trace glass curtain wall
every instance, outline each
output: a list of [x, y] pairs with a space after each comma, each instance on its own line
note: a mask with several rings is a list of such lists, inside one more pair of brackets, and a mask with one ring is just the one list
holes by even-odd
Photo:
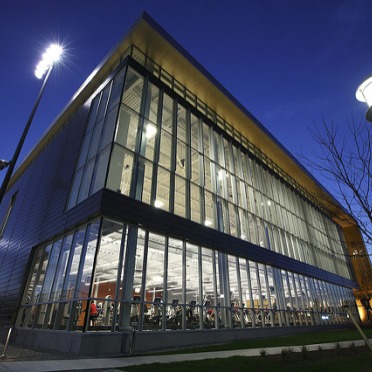
[[339, 230], [334, 222], [298, 194], [266, 166], [232, 140], [233, 131], [225, 122], [223, 127], [231, 129], [222, 134], [213, 123], [218, 121], [215, 114], [205, 106], [200, 106], [199, 101], [187, 101], [165, 87], [160, 81], [156, 86], [154, 77], [144, 76], [131, 67], [124, 67], [92, 100], [85, 134], [75, 172], [67, 208], [71, 208], [103, 187], [108, 188], [120, 193], [252, 243], [343, 276], [350, 278]]
[[[161, 83], [157, 85], [131, 67], [123, 70], [94, 98], [69, 200], [70, 207], [89, 196], [103, 186], [108, 164], [107, 188], [178, 215], [263, 247], [343, 276], [350, 277], [338, 229], [332, 221], [297, 193], [264, 165], [237, 145], [227, 133], [223, 134], [215, 129], [209, 118], [197, 111], [188, 103], [163, 87]], [[109, 153], [112, 139], [114, 140], [110, 158]], [[124, 86], [123, 93], [119, 86]]]
[[[220, 255], [213, 249], [159, 234], [105, 218], [101, 221], [97, 220], [36, 249], [17, 324], [23, 327], [75, 331], [120, 331], [134, 326], [141, 330], [179, 330], [225, 328], [267, 327], [344, 323], [349, 321], [344, 312], [343, 303], [352, 301], [352, 290], [231, 255], [226, 256], [228, 277], [222, 282]], [[93, 317], [90, 304], [95, 304], [98, 313]], [[223, 300], [226, 295], [230, 301]]]
[[36, 249], [34, 260], [23, 298], [23, 306], [20, 311], [17, 321], [18, 326], [34, 328], [45, 328], [61, 330], [73, 330], [81, 327], [84, 322], [85, 310], [91, 296], [91, 283], [95, 256], [100, 225], [99, 221], [95, 221], [80, 229], [59, 239], [52, 243]]
[[90, 103], [90, 110], [84, 137], [75, 171], [74, 178], [70, 192], [67, 208], [70, 209], [96, 192], [105, 186], [107, 170], [118, 112], [124, 82], [125, 72], [125, 68], [118, 73], [116, 77], [107, 84], [104, 89], [97, 94]]
[[[213, 124], [217, 121], [215, 113], [197, 101], [188, 101], [178, 95], [176, 87], [171, 84], [172, 91], [152, 76], [142, 74], [127, 65], [92, 100], [85, 135], [76, 167], [68, 204], [71, 208], [103, 187], [230, 235], [343, 276], [350, 277], [337, 226], [254, 156], [234, 141], [235, 133], [232, 127], [224, 133]], [[43, 326], [51, 318], [49, 327], [60, 329], [86, 329], [96, 326], [122, 330], [135, 323], [142, 329], [164, 329], [214, 328], [256, 326], [260, 327], [299, 324], [315, 324], [330, 301], [323, 300], [325, 286], [301, 276], [296, 277], [265, 265], [229, 256], [206, 247], [198, 247], [183, 241], [105, 220], [101, 227], [103, 231], [97, 247], [96, 266], [86, 278], [87, 294], [76, 293], [75, 280], [82, 280], [70, 274], [71, 267], [79, 269], [82, 264], [75, 248], [85, 246], [86, 232], [82, 231], [42, 249], [39, 258], [39, 271], [34, 273], [30, 302], [35, 308], [26, 320], [27, 327]], [[65, 270], [63, 284], [50, 284], [50, 279], [46, 277], [47, 284], [42, 289], [38, 283], [48, 269], [47, 264], [57, 272]], [[98, 309], [99, 318], [91, 321], [89, 311], [92, 301]], [[60, 295], [47, 299], [49, 292], [62, 285]], [[63, 251], [66, 257], [65, 269], [57, 258]], [[69, 299], [62, 305], [56, 305], [58, 297]], [[116, 235], [103, 232], [115, 229]], [[109, 274], [105, 267], [112, 266]]]

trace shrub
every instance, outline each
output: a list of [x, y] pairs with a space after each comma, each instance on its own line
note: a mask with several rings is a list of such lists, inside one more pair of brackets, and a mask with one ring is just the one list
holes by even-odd
[[301, 354], [304, 359], [307, 359], [309, 350], [308, 349], [306, 345], [303, 345], [301, 348]]
[[283, 360], [288, 358], [288, 356], [290, 356], [293, 351], [293, 349], [291, 348], [285, 348], [281, 350], [281, 356]]
[[337, 355], [340, 355], [342, 352], [341, 346], [339, 342], [337, 342], [335, 346], [335, 351]]
[[267, 350], [263, 349], [262, 348], [259, 352], [261, 357], [266, 357], [267, 355]]
[[357, 349], [355, 343], [353, 342], [351, 342], [349, 347], [352, 352], [357, 353]]

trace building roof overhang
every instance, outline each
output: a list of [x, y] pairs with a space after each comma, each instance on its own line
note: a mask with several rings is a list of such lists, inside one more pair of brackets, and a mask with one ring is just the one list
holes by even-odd
[[[42, 149], [68, 120], [71, 115], [88, 100], [93, 93], [103, 84], [129, 47], [135, 45], [200, 99], [215, 111], [262, 152], [271, 159], [310, 193], [315, 196], [321, 195], [320, 200], [328, 199], [324, 206], [338, 223], [345, 226], [356, 223], [342, 207], [317, 181], [285, 147], [207, 71], [179, 44], [154, 21], [147, 13], [143, 13], [86, 80], [42, 137], [41, 141], [37, 144], [12, 177], [13, 183]], [[328, 197], [324, 198], [325, 193]]]

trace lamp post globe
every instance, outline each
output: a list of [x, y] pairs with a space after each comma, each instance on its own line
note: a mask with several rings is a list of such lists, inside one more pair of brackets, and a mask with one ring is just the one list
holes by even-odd
[[358, 101], [366, 103], [368, 107], [366, 114], [366, 119], [370, 122], [372, 122], [372, 76], [368, 78], [358, 87], [358, 88], [355, 94]]

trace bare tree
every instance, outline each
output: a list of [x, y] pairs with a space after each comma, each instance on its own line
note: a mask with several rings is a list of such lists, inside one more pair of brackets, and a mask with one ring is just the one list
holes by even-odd
[[[362, 120], [358, 125], [353, 121], [347, 123], [347, 127], [340, 127], [333, 124], [328, 124], [323, 118], [322, 125], [311, 130], [313, 137], [320, 146], [320, 152], [312, 159], [306, 159], [307, 164], [330, 185], [332, 194], [339, 201], [340, 205], [323, 189], [319, 187], [316, 191], [317, 197], [321, 197], [323, 202], [334, 219], [344, 226], [357, 224], [367, 245], [372, 246], [372, 125]], [[360, 299], [362, 305], [365, 309], [368, 317], [371, 312], [370, 301], [372, 297], [372, 269], [370, 260], [363, 241], [353, 230], [355, 234], [351, 234], [352, 238], [345, 236], [349, 250], [348, 255], [353, 257], [352, 263], [359, 287], [355, 292], [356, 297]], [[343, 207], [347, 213], [342, 213]]]
[[372, 244], [372, 131], [372, 127], [369, 123], [363, 122], [357, 124], [353, 121], [347, 125], [347, 130], [341, 129], [333, 124], [328, 125], [323, 118], [323, 125], [312, 131], [312, 135], [319, 145], [321, 149], [321, 153], [316, 156], [315, 160], [306, 159], [312, 169], [329, 181], [333, 186], [331, 191], [346, 209], [353, 219], [357, 222], [367, 244]]

